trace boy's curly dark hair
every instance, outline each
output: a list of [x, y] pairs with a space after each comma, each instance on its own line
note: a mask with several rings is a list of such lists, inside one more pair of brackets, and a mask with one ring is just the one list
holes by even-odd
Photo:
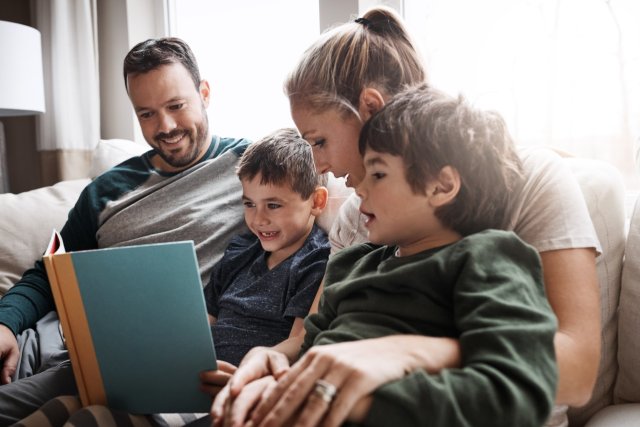
[[444, 166], [451, 166], [457, 170], [461, 179], [461, 189], [453, 202], [438, 209], [435, 214], [443, 224], [464, 235], [490, 228], [505, 228], [509, 217], [509, 211], [514, 191], [522, 181], [522, 165], [504, 121], [498, 113], [473, 108], [462, 96], [456, 98], [424, 85], [401, 92], [365, 124], [360, 135], [359, 146], [362, 155], [368, 149], [402, 157], [405, 167], [405, 177], [415, 193], [423, 193], [429, 180], [435, 178]]

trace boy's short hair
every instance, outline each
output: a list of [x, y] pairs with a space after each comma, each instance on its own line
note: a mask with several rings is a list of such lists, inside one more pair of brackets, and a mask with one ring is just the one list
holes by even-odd
[[437, 209], [435, 214], [444, 225], [464, 235], [490, 228], [504, 228], [507, 224], [513, 191], [522, 183], [522, 165], [502, 117], [497, 113], [473, 108], [462, 96], [454, 97], [424, 85], [400, 93], [365, 124], [360, 135], [359, 146], [361, 154], [368, 148], [378, 152], [399, 156], [404, 160], [406, 180], [414, 192], [424, 194], [426, 184], [446, 166], [454, 167], [460, 175], [461, 187], [453, 202]]
[[311, 148], [307, 142], [299, 135], [298, 131], [292, 128], [284, 128], [276, 131], [251, 144], [245, 151], [239, 162], [237, 173], [241, 180], [252, 180], [260, 173], [262, 185], [281, 185], [288, 184], [292, 190], [300, 195], [304, 200], [308, 199], [322, 182], [316, 171]]

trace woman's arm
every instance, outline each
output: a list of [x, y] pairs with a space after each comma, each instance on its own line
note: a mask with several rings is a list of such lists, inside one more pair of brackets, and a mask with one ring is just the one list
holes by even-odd
[[555, 345], [559, 374], [559, 378], [556, 402], [573, 406], [582, 406], [589, 400], [596, 380], [600, 357], [601, 336], [600, 315], [600, 299], [595, 262], [595, 253], [593, 249], [567, 249], [542, 252], [541, 257], [543, 266], [545, 289], [550, 304], [558, 320], [558, 330], [555, 336]]
[[601, 318], [599, 289], [596, 268], [596, 252], [600, 247], [583, 192], [578, 181], [566, 162], [550, 150], [538, 148], [523, 148], [519, 150], [527, 179], [514, 206], [513, 221], [514, 231], [524, 240], [538, 249], [542, 260], [546, 296], [558, 320], [558, 331], [555, 337], [555, 345], [559, 369], [559, 380], [556, 403], [580, 406], [589, 401], [596, 379], [600, 356]]
[[[280, 425], [291, 417], [298, 408], [306, 401], [318, 380], [322, 379], [336, 386], [339, 391], [331, 405], [331, 410], [327, 414], [326, 425], [338, 425], [356, 412], [362, 417], [368, 410], [362, 406], [372, 391], [381, 385], [403, 377], [408, 373], [420, 368], [430, 373], [436, 373], [443, 369], [457, 367], [460, 363], [460, 351], [458, 341], [450, 338], [441, 338], [411, 335], [398, 335], [381, 338], [312, 347], [279, 381], [277, 386], [268, 393], [255, 410], [251, 418], [255, 425]], [[319, 405], [308, 405], [298, 417], [298, 421], [320, 419], [329, 408]], [[352, 422], [356, 420], [357, 417], [351, 417]]]

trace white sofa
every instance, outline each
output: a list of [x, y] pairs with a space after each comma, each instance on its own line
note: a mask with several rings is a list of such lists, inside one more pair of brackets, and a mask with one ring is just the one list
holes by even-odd
[[18, 280], [26, 269], [32, 267], [34, 262], [44, 252], [53, 228], [61, 229], [65, 222], [69, 211], [77, 199], [82, 189], [94, 178], [111, 167], [130, 157], [140, 154], [149, 149], [147, 145], [139, 144], [126, 140], [113, 139], [99, 141], [93, 154], [89, 177], [82, 179], [63, 181], [49, 187], [45, 187], [17, 194], [8, 193], [0, 194], [0, 297]]
[[[580, 426], [588, 422], [589, 427], [640, 425], [640, 208], [636, 209], [630, 224], [629, 238], [627, 240], [624, 205], [624, 187], [619, 171], [603, 161], [567, 158], [566, 162], [580, 183], [603, 249], [597, 264], [601, 293], [602, 319], [602, 355], [598, 381], [591, 401], [583, 407], [570, 409], [570, 426]], [[0, 194], [0, 297], [44, 251], [53, 227], [62, 228], [68, 212], [82, 189], [91, 179], [60, 182], [53, 186], [18, 194]], [[145, 146], [122, 140], [106, 140], [100, 142], [93, 158], [92, 177], [126, 158], [146, 150]], [[339, 181], [330, 186], [331, 197], [330, 205], [320, 224], [327, 229], [341, 202], [348, 193]], [[626, 259], [623, 273], [623, 260], [626, 249]]]
[[[626, 238], [623, 263], [617, 308], [617, 358], [618, 368], [613, 391], [613, 402], [609, 402], [597, 412], [590, 417], [586, 427], [633, 427], [640, 426], [640, 197], [635, 203], [629, 224]], [[611, 289], [611, 296], [615, 297], [615, 290]]]

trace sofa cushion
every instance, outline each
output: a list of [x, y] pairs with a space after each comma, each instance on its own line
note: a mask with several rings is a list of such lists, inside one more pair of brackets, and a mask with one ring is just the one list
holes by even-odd
[[[90, 182], [89, 178], [63, 181], [54, 185], [16, 194], [6, 193], [0, 195], [0, 237], [0, 298], [18, 280], [26, 269], [32, 267], [34, 263], [43, 253], [49, 240], [53, 228], [59, 229], [64, 225], [69, 211], [76, 201], [82, 189]], [[148, 146], [121, 139], [110, 139], [99, 142], [92, 156], [91, 177], [94, 177], [128, 158], [148, 150]]]
[[150, 149], [149, 146], [122, 139], [106, 139], [99, 142], [93, 153], [91, 163], [91, 167], [89, 171], [89, 177], [93, 179], [110, 168], [131, 157], [139, 155]]
[[625, 253], [625, 259], [623, 268], [619, 309], [619, 323], [618, 356], [619, 370], [614, 395], [615, 403], [640, 402], [640, 197], [636, 202], [630, 221]]
[[640, 420], [640, 403], [634, 404], [623, 404], [610, 406], [600, 411], [589, 420], [585, 427], [637, 427]]
[[32, 267], [35, 260], [42, 256], [52, 232], [53, 228], [60, 229], [66, 220], [69, 211], [75, 202], [82, 189], [90, 182], [89, 178], [85, 179], [63, 181], [55, 185], [17, 194], [0, 194], [0, 234], [2, 238], [0, 242], [0, 296], [4, 294], [21, 276], [26, 269]]
[[591, 399], [584, 407], [569, 409], [570, 425], [580, 426], [584, 424], [589, 417], [599, 409], [612, 403], [613, 389], [617, 371], [616, 351], [617, 347], [617, 310], [620, 292], [620, 282], [625, 241], [624, 185], [621, 174], [615, 167], [603, 161], [577, 158], [565, 159], [576, 177], [583, 193], [602, 248], [602, 253], [597, 259], [596, 265], [600, 290], [601, 314], [601, 357], [597, 380]]

